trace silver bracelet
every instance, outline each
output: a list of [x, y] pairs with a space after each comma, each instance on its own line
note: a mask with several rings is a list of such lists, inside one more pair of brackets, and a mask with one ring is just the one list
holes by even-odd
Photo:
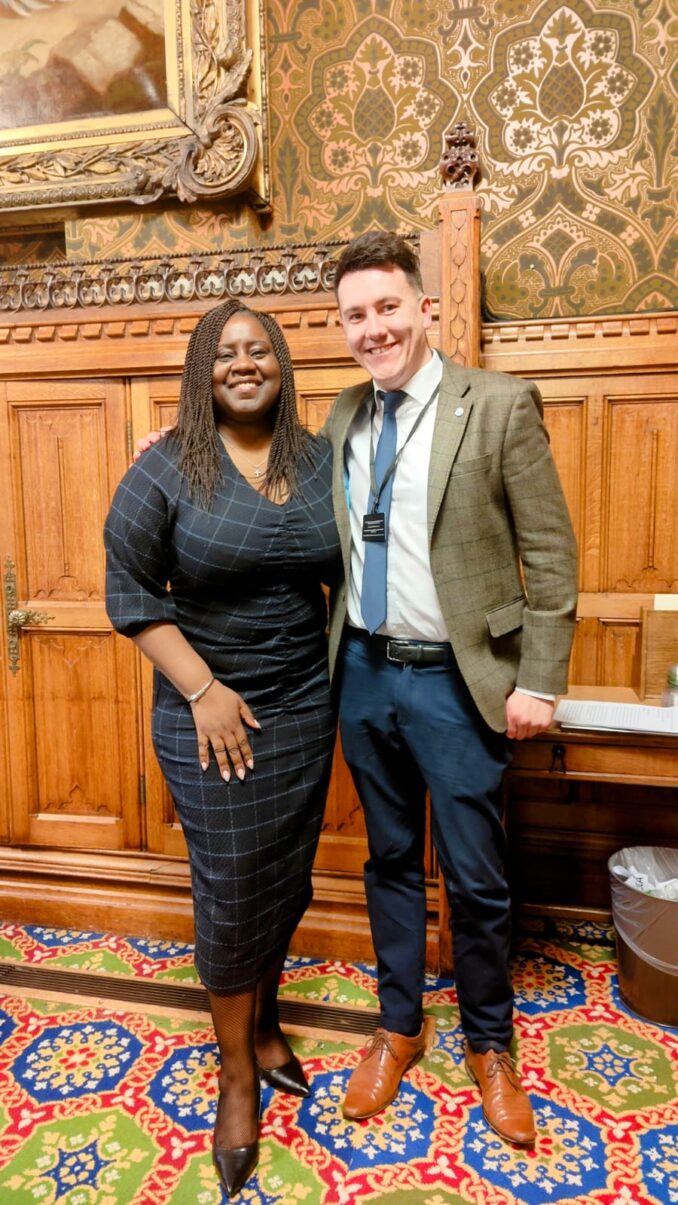
[[186, 701], [190, 704], [196, 702], [204, 696], [215, 680], [214, 676], [211, 676], [208, 682], [191, 695], [186, 698]]

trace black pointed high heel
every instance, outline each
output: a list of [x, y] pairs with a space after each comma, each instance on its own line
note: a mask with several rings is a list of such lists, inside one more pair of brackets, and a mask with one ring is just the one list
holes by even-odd
[[230, 1200], [238, 1194], [257, 1166], [259, 1153], [258, 1138], [254, 1143], [238, 1148], [213, 1147], [213, 1158], [223, 1186]]
[[[252, 1143], [240, 1147], [228, 1148], [213, 1143], [213, 1159], [225, 1191], [230, 1199], [236, 1196], [253, 1173], [258, 1163], [259, 1151], [259, 1142], [258, 1138]], [[257, 1124], [260, 1116], [261, 1099], [259, 1084], [257, 1085], [259, 1094], [257, 1105]], [[220, 1101], [223, 1096], [220, 1091]]]
[[293, 1054], [290, 1059], [280, 1067], [268, 1069], [257, 1063], [257, 1067], [260, 1078], [274, 1089], [306, 1099], [310, 1096], [311, 1090], [300, 1062]]

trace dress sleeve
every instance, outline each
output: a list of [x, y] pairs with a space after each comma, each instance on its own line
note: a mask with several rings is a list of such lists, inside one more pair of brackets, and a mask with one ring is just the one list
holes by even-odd
[[175, 607], [168, 586], [171, 561], [170, 533], [175, 505], [157, 454], [152, 450], [144, 454], [144, 458], [130, 468], [116, 489], [104, 529], [104, 540], [106, 552], [106, 609], [114, 628], [124, 635], [133, 636], [151, 624], [159, 622], [176, 622]]

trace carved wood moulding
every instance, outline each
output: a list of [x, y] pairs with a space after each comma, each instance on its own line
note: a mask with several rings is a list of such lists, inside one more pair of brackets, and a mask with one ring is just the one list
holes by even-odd
[[451, 132], [445, 135], [445, 148], [438, 168], [447, 189], [466, 190], [474, 188], [480, 175], [480, 164], [475, 135], [465, 121], [458, 121]]
[[221, 254], [178, 256], [140, 260], [94, 261], [60, 265], [30, 265], [0, 272], [0, 310], [12, 314], [23, 312], [166, 303], [209, 302], [213, 304], [232, 298], [265, 298], [286, 294], [309, 294], [331, 291], [338, 250], [344, 243], [258, 249], [244, 248]]
[[[504, 348], [511, 353], [550, 346], [555, 354], [566, 345], [573, 348], [600, 347], [633, 337], [640, 342], [646, 339], [665, 339], [669, 353], [678, 334], [678, 314], [653, 313], [642, 317], [596, 318], [544, 321], [522, 324], [519, 328], [515, 323], [485, 325], [482, 329], [482, 344], [485, 354], [490, 356]], [[190, 312], [143, 317], [105, 314], [99, 319], [91, 314], [61, 317], [53, 312], [38, 316], [34, 313], [8, 313], [0, 323], [0, 344], [18, 345], [59, 341], [67, 342], [135, 339], [188, 337], [200, 314], [192, 308]], [[223, 294], [224, 301], [228, 296], [242, 296], [243, 300], [269, 298], [268, 310], [287, 328], [309, 329], [334, 328], [339, 322], [336, 303], [327, 303], [326, 291], [318, 284], [318, 305], [310, 305], [300, 296], [296, 304], [289, 304], [289, 294], [271, 299], [271, 294]], [[437, 317], [437, 305], [434, 304], [434, 321]], [[194, 297], [180, 300], [198, 300]]]
[[557, 343], [562, 340], [589, 340], [598, 336], [609, 339], [616, 337], [631, 338], [652, 335], [675, 335], [678, 331], [678, 312], [670, 311], [642, 314], [634, 314], [615, 316], [559, 317], [548, 320], [531, 320], [518, 323], [512, 321], [491, 323], [483, 326], [483, 341], [486, 347], [491, 344], [524, 343], [550, 341]]
[[676, 364], [676, 341], [678, 334], [678, 311], [657, 311], [639, 314], [542, 319], [518, 323], [510, 321], [486, 324], [481, 331], [483, 366], [496, 370], [541, 378], [565, 372], [568, 376], [580, 376], [584, 373], [604, 374], [610, 371], [625, 370], [631, 372], [641, 368], [653, 372], [674, 371]]
[[[161, 27], [150, 9], [129, 29], [124, 9], [118, 21], [99, 19], [77, 36], [92, 39], [92, 46], [83, 43], [77, 56], [70, 37], [51, 51], [66, 58], [69, 70], [77, 72], [100, 52], [103, 38], [113, 39], [119, 54], [126, 50], [130, 55], [129, 74], [143, 70], [144, 35], [164, 45], [165, 97], [136, 112], [98, 115], [96, 103], [89, 115], [0, 131], [0, 212], [129, 200], [145, 205], [171, 193], [187, 202], [233, 195], [249, 187], [253, 205], [268, 207], [268, 174], [265, 141], [265, 79], [263, 59], [263, 0], [166, 0]], [[101, 73], [90, 71], [86, 87], [96, 90]]]

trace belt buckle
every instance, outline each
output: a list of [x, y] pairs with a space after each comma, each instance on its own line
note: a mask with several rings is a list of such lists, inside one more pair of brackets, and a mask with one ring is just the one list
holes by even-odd
[[404, 664], [404, 658], [395, 656], [391, 654], [391, 645], [403, 644], [403, 641], [392, 640], [391, 638], [387, 638], [386, 647], [386, 657], [388, 661], [398, 664]]

